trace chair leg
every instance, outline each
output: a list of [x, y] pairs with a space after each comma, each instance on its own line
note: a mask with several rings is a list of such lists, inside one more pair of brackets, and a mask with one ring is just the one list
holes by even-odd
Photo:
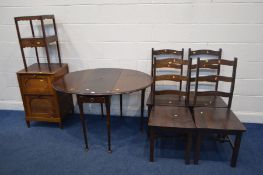
[[150, 162], [153, 162], [154, 160], [154, 143], [155, 141], [154, 138], [155, 140], [154, 136], [155, 138], [154, 134], [153, 129], [150, 129]]
[[202, 139], [202, 136], [199, 132], [197, 135], [196, 146], [195, 147], [194, 164], [198, 164], [198, 162], [200, 158], [200, 151]]
[[[75, 107], [73, 102], [72, 102], [71, 107], [71, 113], [72, 115], [75, 114]], [[72, 101], [72, 97], [71, 100]]]
[[233, 150], [232, 155], [231, 161], [231, 165], [232, 167], [236, 167], [237, 160], [240, 146], [242, 135], [242, 133], [238, 133], [236, 136]]
[[147, 127], [148, 125], [147, 130], [147, 136], [149, 139], [150, 136], [148, 123], [150, 115], [152, 108], [152, 106], [150, 105], [148, 105], [148, 112], [147, 117], [148, 115], [147, 120]]
[[148, 115], [147, 113], [149, 119], [150, 115], [152, 109], [152, 105], [148, 105]]
[[122, 94], [120, 94], [120, 116], [123, 117], [122, 106]]
[[186, 147], [185, 150], [185, 164], [190, 164], [190, 157], [191, 153], [192, 139], [192, 133], [187, 133]]
[[101, 111], [102, 119], [104, 116], [103, 107], [103, 103], [101, 103]]

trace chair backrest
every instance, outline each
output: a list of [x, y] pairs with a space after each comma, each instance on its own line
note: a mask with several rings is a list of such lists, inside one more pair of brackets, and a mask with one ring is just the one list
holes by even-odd
[[222, 50], [221, 47], [218, 51], [206, 49], [196, 50], [191, 50], [191, 48], [189, 48], [188, 58], [195, 56], [200, 57], [203, 55], [204, 56], [214, 56], [218, 58], [216, 59], [221, 59], [222, 54]]
[[[195, 87], [194, 106], [195, 106], [198, 96], [215, 96], [228, 97], [228, 108], [231, 108], [232, 101], [235, 83], [236, 73], [237, 62], [237, 58], [234, 58], [234, 61], [227, 60], [223, 59], [200, 60], [200, 58], [198, 58], [197, 61], [197, 67], [195, 81]], [[219, 67], [223, 65], [224, 66], [231, 66], [232, 68], [232, 75], [228, 77], [227, 76], [215, 75], [199, 76], [199, 74], [200, 68], [213, 67], [211, 66]], [[199, 86], [199, 82], [204, 82], [217, 83], [217, 86], [219, 82], [229, 82], [231, 83], [229, 92], [226, 92], [218, 91], [218, 89], [216, 89], [213, 91], [199, 91], [198, 86]]]
[[[154, 50], [154, 48], [152, 48], [152, 56], [151, 73], [152, 77], [153, 75], [154, 59], [155, 57], [158, 61], [159, 57], [160, 59], [169, 58], [176, 58], [184, 60], [183, 59], [184, 55], [184, 51], [183, 47], [181, 51], [177, 50], [165, 49], [158, 50]], [[183, 69], [182, 67], [178, 69]], [[182, 72], [181, 70], [181, 74], [182, 76]]]
[[[200, 58], [200, 60], [205, 59], [205, 60], [209, 59], [206, 57], [210, 57], [210, 59], [216, 59], [221, 60], [222, 55], [222, 51], [221, 47], [218, 51], [214, 50], [205, 49], [197, 50], [191, 50], [191, 48], [189, 48], [188, 57], [188, 59], [191, 58], [193, 59], [194, 57], [196, 58]], [[208, 70], [208, 69], [216, 71], [216, 75], [220, 75], [220, 65], [214, 66], [216, 65], [209, 65], [206, 67], [202, 69]], [[195, 70], [197, 66], [197, 64], [192, 64], [192, 70]], [[218, 83], [216, 83], [215, 86], [215, 90], [219, 89], [218, 88]], [[195, 78], [191, 78], [191, 82], [195, 82]], [[199, 71], [201, 71], [200, 68]]]
[[[151, 76], [153, 77], [154, 68], [155, 62], [154, 64], [154, 59], [159, 60], [159, 59], [163, 59], [174, 58], [183, 60], [184, 56], [184, 51], [183, 47], [182, 50], [178, 50], [166, 49], [154, 50], [156, 49], [152, 48], [152, 56], [151, 60], [152, 58], [151, 65]], [[174, 68], [180, 71], [180, 75], [184, 74], [183, 73], [183, 65], [179, 67], [178, 66]], [[180, 82], [180, 91], [182, 87], [182, 82]], [[153, 93], [153, 86], [151, 86], [151, 90]]]
[[[160, 95], [169, 94], [178, 95], [179, 99], [181, 99], [181, 96], [185, 96], [185, 102], [188, 106], [189, 98], [190, 81], [189, 76], [190, 78], [192, 60], [191, 58], [188, 60], [184, 60], [176, 58], [169, 58], [157, 60], [154, 56], [153, 75], [154, 82], [152, 87], [153, 99], [153, 104], [155, 104], [155, 97], [156, 95]], [[180, 83], [180, 87], [179, 90], [156, 90], [156, 82], [158, 81], [171, 81], [178, 82]], [[167, 74], [157, 75], [156, 73], [158, 69], [163, 68], [172, 68], [179, 69], [183, 67], [184, 65], [187, 66], [188, 66], [187, 72], [187, 76], [172, 74]], [[186, 84], [186, 90], [184, 91], [182, 91], [182, 82], [185, 82]]]

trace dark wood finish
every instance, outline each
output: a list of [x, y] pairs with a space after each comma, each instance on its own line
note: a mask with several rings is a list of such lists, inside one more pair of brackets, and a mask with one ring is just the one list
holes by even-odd
[[194, 116], [196, 127], [200, 129], [209, 129], [217, 131], [225, 130], [233, 132], [238, 132], [242, 131], [243, 132], [246, 130], [244, 126], [239, 120], [233, 112], [233, 111], [227, 108], [211, 108], [202, 107], [198, 108], [194, 108]]
[[212, 107], [223, 108], [227, 108], [227, 104], [224, 101], [220, 96], [199, 96], [196, 100], [195, 104], [193, 104], [194, 102], [194, 96], [195, 98], [194, 92], [191, 92], [189, 96], [190, 100], [189, 101], [189, 105], [191, 108], [196, 107]]
[[89, 149], [88, 145], [87, 132], [85, 120], [83, 106], [83, 102], [81, 98], [80, 100], [80, 96], [77, 96], [77, 100], [79, 108], [80, 114], [80, 118], [82, 126], [84, 139], [85, 145], [85, 149], [89, 150], [87, 149]]
[[176, 58], [169, 58], [157, 60], [155, 56], [154, 58], [155, 59], [154, 62], [155, 62], [154, 67], [157, 68], [172, 68], [181, 69], [181, 65], [187, 65], [188, 61], [187, 63], [187, 60], [184, 60]]
[[155, 92], [155, 95], [161, 95], [168, 94], [182, 96], [188, 96], [188, 93], [186, 92], [184, 92], [176, 90], [163, 90]]
[[[229, 98], [228, 103], [228, 108], [231, 108], [232, 101], [234, 89], [236, 73], [237, 62], [237, 58], [234, 58], [234, 61], [226, 60], [214, 60], [210, 62], [208, 61], [201, 61], [199, 57], [197, 61], [197, 66], [195, 88], [193, 106], [195, 106], [198, 96], [216, 96], [227, 97]], [[218, 65], [219, 65], [219, 67], [223, 65], [233, 67], [232, 74], [232, 76], [230, 77], [223, 76], [217, 75], [199, 76], [200, 66], [204, 66], [208, 64]], [[212, 83], [216, 82], [217, 84], [220, 82], [230, 82], [231, 84], [230, 92], [224, 92], [218, 91], [218, 89], [213, 90], [215, 91], [207, 90], [209, 91], [204, 91], [204, 90], [200, 92], [198, 89], [199, 85], [200, 84], [198, 83], [203, 81], [211, 83]]]
[[174, 55], [183, 56], [184, 49], [183, 48], [180, 52], [179, 50], [166, 49], [154, 50], [152, 47], [152, 54], [153, 56], [162, 55]]
[[144, 117], [144, 104], [145, 100], [144, 102], [145, 96], [145, 89], [142, 89], [141, 92], [141, 128], [140, 126], [141, 130], [142, 131], [143, 131]]
[[106, 108], [106, 114], [107, 122], [106, 120], [107, 126], [107, 134], [108, 138], [107, 136], [108, 140], [107, 138], [108, 142], [108, 152], [111, 153], [112, 153], [111, 144], [111, 127], [110, 123], [111, 125], [110, 118], [110, 110], [111, 100], [111, 96], [106, 96], [106, 104], [105, 102]]
[[58, 37], [56, 25], [55, 18], [54, 17], [52, 18], [53, 24], [55, 35], [57, 37], [56, 42], [57, 50], [58, 54], [59, 64], [62, 65], [61, 57], [59, 43], [58, 39], [57, 35]]
[[31, 75], [23, 74], [25, 75], [21, 75], [20, 80], [21, 78], [21, 88], [23, 89], [24, 93], [29, 94], [35, 94], [39, 93], [48, 94], [52, 94], [53, 92], [53, 90], [51, 84], [51, 78], [50, 80], [49, 76], [44, 75], [30, 74]]
[[151, 111], [149, 119], [148, 125], [150, 132], [150, 161], [153, 161], [154, 157], [153, 155], [154, 153], [154, 142], [157, 137], [161, 137], [164, 133], [171, 135], [179, 132], [180, 133], [186, 134], [185, 155], [185, 163], [188, 164], [190, 163], [190, 154], [192, 142], [192, 134], [195, 130], [195, 124], [192, 117], [190, 110], [186, 107], [164, 106], [154, 106]]
[[22, 21], [27, 20], [25, 21], [32, 20], [39, 20], [50, 19], [54, 19], [54, 15], [39, 15], [37, 16], [27, 16], [15, 17], [15, 20], [18, 21]]
[[195, 126], [190, 110], [186, 107], [163, 106], [154, 106], [151, 113], [148, 124], [150, 127], [165, 128], [170, 128], [187, 129], [185, 130], [195, 128]]
[[103, 103], [99, 103], [101, 104], [101, 113], [103, 119], [104, 116], [103, 107]]
[[57, 41], [57, 37], [55, 36], [49, 36], [45, 38], [22, 38], [21, 41], [22, 48], [31, 47], [45, 47], [47, 43], [48, 44], [52, 43], [56, 41]]
[[[175, 106], [184, 107], [186, 106], [185, 101], [186, 100], [179, 99], [179, 96], [177, 95], [165, 94], [163, 95], [156, 95], [155, 98], [155, 105], [160, 106]], [[149, 109], [150, 108], [153, 106], [153, 98], [148, 98], [147, 104]], [[152, 93], [151, 92], [150, 97], [153, 97]], [[150, 109], [148, 113], [149, 115], [150, 113]]]
[[[192, 60], [191, 58], [188, 60], [173, 59], [173, 63], [180, 67], [183, 67], [183, 65], [187, 65], [187, 76], [180, 75], [166, 75], [156, 76], [156, 67], [153, 67], [153, 73], [154, 81], [150, 99], [152, 103], [148, 103], [148, 126], [150, 133], [150, 161], [154, 161], [154, 145], [155, 139], [162, 136], [163, 134], [174, 135], [179, 132], [186, 135], [185, 154], [185, 163], [188, 164], [190, 163], [190, 156], [192, 141], [192, 133], [195, 129], [195, 125], [189, 107], [188, 109], [189, 103], [190, 75], [191, 71]], [[155, 91], [155, 81], [165, 80], [176, 81], [180, 82], [180, 86], [179, 90], [169, 90]], [[163, 60], [164, 64], [162, 65], [162, 60], [158, 60], [158, 68], [165, 66], [167, 60]], [[185, 81], [185, 91], [182, 91], [181, 85]], [[154, 63], [157, 63], [156, 58], [154, 58]], [[186, 97], [182, 100], [181, 97]], [[168, 106], [172, 104], [174, 106]], [[158, 101], [155, 100], [158, 99]]]
[[[246, 129], [231, 110], [232, 101], [236, 76], [237, 58], [234, 58], [234, 61], [219, 59], [221, 60], [201, 60], [198, 58], [197, 62], [196, 79], [196, 83], [193, 104], [194, 107], [196, 107], [196, 102], [198, 97], [214, 96], [215, 100], [219, 97], [228, 97], [228, 103], [227, 108], [194, 108], [194, 118], [197, 128], [199, 129], [198, 134], [195, 153], [195, 164], [197, 164], [200, 156], [200, 152], [201, 142], [202, 135], [209, 133], [217, 133], [220, 141], [229, 141], [233, 149], [231, 164], [232, 168], [236, 166], [237, 159], [241, 140], [242, 134]], [[200, 68], [206, 67], [210, 65], [218, 66], [219, 68], [223, 65], [225, 66], [229, 66], [233, 68], [232, 72], [232, 76], [228, 77], [224, 76], [220, 76], [220, 72], [216, 75], [202, 76], [201, 78], [199, 75]], [[214, 91], [209, 90], [207, 91], [202, 90], [200, 93], [198, 89], [199, 82], [203, 82], [202, 81], [215, 83], [216, 81], [218, 87], [218, 82], [231, 82], [231, 87], [229, 92], [224, 92], [218, 91], [217, 87], [216, 87]], [[232, 142], [228, 135], [236, 135], [235, 144], [232, 144]], [[226, 136], [229, 140], [224, 140]]]
[[188, 51], [189, 57], [199, 55], [197, 56], [203, 55], [207, 55], [216, 56], [221, 58], [222, 53], [222, 49], [220, 47], [219, 51], [211, 50], [207, 49], [195, 50], [191, 50], [191, 48], [189, 48], [189, 53]]
[[68, 72], [68, 64], [63, 64], [61, 68], [59, 64], [51, 64], [51, 72], [48, 67], [48, 64], [44, 63], [36, 63], [28, 67], [28, 70], [23, 69], [18, 72], [17, 73], [18, 80], [25, 111], [26, 115], [25, 119], [28, 127], [30, 126], [30, 121], [36, 121], [57, 122], [62, 128], [62, 122], [67, 113], [72, 110], [73, 103], [71, 95], [67, 94], [57, 93], [52, 87], [51, 83], [59, 78]]
[[[222, 57], [222, 51], [221, 47], [218, 51], [214, 50], [203, 49], [199, 50], [193, 50], [189, 49], [188, 55], [188, 59], [191, 58], [199, 58], [205, 62], [207, 64], [203, 65], [199, 65], [199, 69], [200, 73], [202, 71], [212, 70], [216, 71], [216, 74], [214, 75], [220, 75], [220, 65], [216, 64], [212, 64], [210, 63], [216, 62], [220, 62], [220, 61]], [[221, 107], [227, 107], [227, 105], [221, 97], [214, 97], [212, 96], [208, 98], [209, 97], [204, 97], [200, 96], [197, 100], [196, 104], [194, 105], [196, 106], [203, 107], [201, 106]], [[194, 95], [194, 91], [191, 91], [190, 89], [190, 100], [189, 105], [192, 106], [193, 106]], [[196, 71], [197, 65], [198, 64], [192, 64], [192, 71]], [[215, 84], [215, 89], [217, 92], [218, 88], [218, 81], [216, 81]], [[196, 82], [195, 77], [192, 77], [192, 74], [191, 76], [191, 82]]]
[[[185, 96], [186, 98], [184, 99], [189, 100], [189, 93], [188, 91], [190, 87], [190, 81], [189, 76], [185, 76], [181, 75], [170, 75], [172, 74], [158, 76], [156, 75], [157, 69], [158, 68], [154, 67], [153, 78], [154, 76], [153, 91], [152, 90], [153, 98], [153, 105], [155, 105], [155, 99], [157, 95], [161, 95], [168, 94], [175, 95], [179, 96], [179, 101], [181, 100], [181, 96]], [[157, 91], [155, 86], [157, 81], [161, 81], [159, 80], [164, 80], [175, 81], [180, 82], [180, 86], [179, 90], [165, 90]], [[173, 63], [178, 65], [178, 66], [182, 67], [185, 65], [189, 66], [188, 67], [187, 75], [191, 72], [192, 59], [190, 58], [189, 60], [175, 59], [173, 59]], [[181, 87], [183, 82], [186, 82], [186, 90], [184, 91], [182, 91]], [[156, 58], [154, 58], [154, 62], [156, 62]], [[163, 60], [159, 60], [160, 63]]]
[[[32, 20], [30, 20], [30, 25], [33, 39], [34, 37], [35, 39], [35, 35], [34, 30]], [[37, 47], [35, 47], [35, 51], [37, 59], [37, 63], [39, 64], [40, 63], [38, 53]]]
[[[112, 152], [111, 147], [110, 110], [110, 100], [112, 95], [120, 94], [124, 94], [138, 91], [142, 90], [141, 103], [141, 120], [140, 125], [141, 131], [143, 126], [143, 119], [144, 101], [145, 89], [153, 83], [152, 77], [142, 72], [127, 69], [105, 68], [99, 69], [92, 69], [74, 72], [68, 74], [53, 83], [53, 87], [58, 91], [69, 94], [76, 94], [78, 97], [78, 104], [83, 105], [83, 103], [96, 103], [105, 104], [106, 108], [107, 131], [108, 145], [108, 152]], [[85, 140], [87, 140], [87, 137], [85, 133], [84, 136]], [[121, 106], [122, 104], [122, 100], [120, 100]], [[100, 109], [103, 111], [103, 108]], [[85, 129], [82, 130], [85, 132]]]
[[166, 75], [161, 75], [157, 76], [156, 74], [155, 78], [155, 82], [157, 81], [161, 81], [166, 80], [179, 82], [183, 81], [187, 81], [188, 79], [188, 77], [179, 75], [168, 74]]
[[85, 95], [98, 96], [113, 95], [122, 94], [126, 94], [138, 91], [145, 89], [151, 85], [153, 81], [151, 77], [147, 74], [142, 72], [128, 69], [108, 68], [100, 68], [98, 69], [91, 69], [80, 71], [72, 72], [66, 75], [57, 81], [53, 82], [53, 87], [57, 90], [65, 93], [74, 94]]
[[[62, 66], [61, 58], [57, 33], [57, 32], [54, 15], [42, 15], [40, 16], [30, 16], [16, 17], [14, 18], [18, 37], [20, 45], [20, 48], [22, 56], [25, 69], [27, 71], [28, 67], [26, 61], [25, 53], [24, 52], [24, 48], [29, 47], [34, 47], [36, 53], [37, 63], [40, 64], [37, 47], [44, 47], [45, 49], [48, 65], [50, 70], [51, 70], [50, 63], [51, 63], [50, 58], [48, 47], [48, 45], [55, 42], [57, 47], [58, 57], [60, 66]], [[23, 38], [21, 35], [19, 27], [19, 21], [29, 21], [32, 34], [32, 38]], [[44, 20], [52, 20], [55, 33], [55, 35], [51, 36], [47, 36], [45, 27]], [[41, 22], [42, 36], [43, 37], [36, 37], [34, 31], [33, 20], [38, 20]]]
[[240, 134], [236, 134], [235, 142], [234, 144], [232, 156], [231, 161], [231, 165], [232, 167], [236, 167], [238, 155], [240, 147], [242, 135], [242, 133], [238, 133]]
[[[152, 55], [151, 74], [153, 78], [155, 73], [156, 76], [156, 69], [163, 68], [170, 68], [181, 71], [179, 75], [182, 76], [183, 74], [183, 63], [185, 63], [183, 59], [184, 55], [184, 49], [180, 50], [163, 49], [159, 50], [154, 50], [152, 47]], [[154, 102], [157, 104], [168, 105], [170, 105], [170, 103], [166, 103], [165, 104], [166, 100], [163, 100], [159, 101], [159, 96], [156, 96], [154, 100], [155, 83], [151, 87], [151, 91], [147, 101], [148, 111], [148, 115], [149, 115], [151, 107], [152, 107]], [[181, 92], [182, 85], [182, 81], [180, 80], [177, 81], [181, 84], [179, 84], [179, 89]], [[174, 96], [174, 98], [177, 98], [177, 96]], [[181, 99], [181, 97], [178, 98], [180, 99], [179, 102]], [[169, 101], [166, 102], [170, 102], [170, 99]]]
[[122, 110], [122, 101], [123, 97], [122, 99], [122, 94], [120, 94], [120, 116], [123, 117]]
[[246, 131], [246, 130], [245, 126], [241, 123], [234, 113], [228, 108], [209, 108], [201, 107], [199, 108], [195, 108], [194, 111], [194, 118], [196, 126], [198, 130], [198, 134], [195, 152], [195, 164], [198, 164], [198, 162], [200, 155], [200, 149], [202, 142], [202, 135], [209, 133], [216, 133], [220, 135], [234, 135], [236, 136], [234, 145], [233, 146], [233, 151], [231, 161], [231, 166], [234, 167], [236, 166], [239, 149], [241, 141], [242, 133]]

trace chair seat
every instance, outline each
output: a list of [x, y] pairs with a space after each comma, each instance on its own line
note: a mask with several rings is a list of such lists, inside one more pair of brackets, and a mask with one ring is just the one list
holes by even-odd
[[[178, 95], [174, 95], [168, 94], [166, 95], [155, 95], [155, 106], [175, 106], [184, 107], [186, 106], [185, 101], [185, 97], [182, 96], [180, 100]], [[146, 104], [149, 106], [153, 105], [153, 101], [152, 94], [150, 94]]]
[[245, 127], [231, 110], [227, 108], [211, 108], [201, 107], [199, 108], [195, 108], [194, 111], [194, 118], [196, 126], [199, 129], [203, 129], [219, 131], [233, 131], [242, 132], [247, 131]]
[[215, 96], [198, 96], [196, 102], [195, 106], [194, 103], [194, 93], [191, 92], [190, 94], [189, 101], [189, 106], [194, 107], [206, 107], [223, 108], [227, 108], [228, 106], [226, 102], [225, 103], [223, 99], [221, 98], [223, 97]]
[[[192, 107], [210, 107], [223, 108], [227, 108], [228, 106], [226, 102], [221, 98], [223, 97], [215, 96], [198, 96], [197, 99], [195, 106], [194, 103], [194, 93], [190, 93], [189, 102], [189, 106]], [[171, 106], [186, 107], [185, 98], [186, 97], [181, 97], [181, 99], [180, 100], [178, 95], [166, 94], [168, 95], [156, 95], [155, 98], [155, 106]], [[152, 94], [150, 94], [146, 104], [149, 106], [153, 105], [153, 101]]]
[[148, 125], [150, 127], [170, 128], [185, 129], [190, 129], [195, 128], [195, 126], [191, 113], [189, 109], [185, 107], [184, 107], [164, 106], [154, 106], [150, 114]]

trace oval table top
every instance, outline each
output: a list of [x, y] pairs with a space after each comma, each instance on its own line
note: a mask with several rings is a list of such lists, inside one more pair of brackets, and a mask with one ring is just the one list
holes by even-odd
[[127, 69], [109, 68], [100, 68], [96, 69], [91, 69], [73, 72], [67, 74], [61, 78], [57, 80], [52, 83], [54, 89], [60, 92], [81, 95], [92, 95], [96, 96], [105, 95], [110, 95], [130, 93], [144, 89], [148, 87], [152, 84], [153, 80], [151, 76], [145, 73], [139, 71]]

